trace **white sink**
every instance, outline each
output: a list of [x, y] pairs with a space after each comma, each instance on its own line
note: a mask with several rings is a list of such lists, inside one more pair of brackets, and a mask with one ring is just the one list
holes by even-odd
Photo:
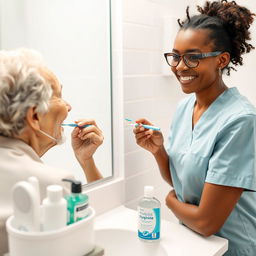
[[121, 206], [96, 217], [95, 222], [95, 234], [96, 244], [105, 249], [105, 256], [184, 256], [221, 256], [228, 250], [228, 240], [219, 237], [211, 236], [206, 238], [192, 231], [184, 226], [179, 224], [161, 220], [161, 236], [160, 240], [152, 243], [140, 241], [137, 235], [138, 221], [138, 212], [122, 206]]
[[107, 228], [95, 230], [95, 234], [96, 244], [97, 244], [104, 248], [106, 256], [129, 256], [133, 255], [146, 256], [169, 256], [165, 250], [158, 241], [150, 242], [145, 242], [140, 240], [137, 235], [137, 232], [125, 229], [118, 229]]

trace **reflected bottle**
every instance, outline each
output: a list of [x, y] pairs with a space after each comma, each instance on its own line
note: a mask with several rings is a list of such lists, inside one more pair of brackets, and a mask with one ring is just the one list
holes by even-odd
[[139, 201], [138, 206], [138, 237], [143, 241], [151, 242], [159, 240], [160, 236], [160, 209], [161, 205], [158, 199], [157, 199], [153, 196], [154, 194], [154, 187], [152, 186], [145, 186], [144, 189], [144, 197]]
[[89, 202], [88, 204], [89, 199], [87, 195], [86, 194], [82, 194], [82, 184], [80, 181], [68, 179], [63, 179], [63, 181], [66, 181], [71, 183], [71, 194], [64, 196], [67, 201], [68, 219], [67, 223], [68, 225], [83, 219], [89, 216], [89, 208], [88, 210]]

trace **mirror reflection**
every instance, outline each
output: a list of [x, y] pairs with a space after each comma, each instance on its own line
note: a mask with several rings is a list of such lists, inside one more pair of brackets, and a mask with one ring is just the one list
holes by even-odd
[[[110, 43], [110, 0], [92, 0], [88, 1], [78, 0], [74, 1], [62, 0], [1, 0], [1, 18], [1, 49], [11, 49], [23, 47], [37, 50], [41, 53], [47, 66], [56, 76], [62, 88], [62, 98], [72, 106], [64, 123], [73, 123], [78, 120], [85, 122], [89, 120], [95, 120], [97, 127], [104, 135], [104, 142], [96, 151], [93, 156], [102, 178], [112, 176], [112, 142], [111, 133], [112, 129], [111, 108], [111, 66], [110, 58], [111, 54]], [[64, 126], [64, 132], [67, 139], [63, 145], [52, 148], [41, 158], [45, 163], [51, 166], [64, 169], [72, 172], [74, 176], [85, 184], [91, 181], [86, 177], [72, 149], [71, 137], [75, 127]]]

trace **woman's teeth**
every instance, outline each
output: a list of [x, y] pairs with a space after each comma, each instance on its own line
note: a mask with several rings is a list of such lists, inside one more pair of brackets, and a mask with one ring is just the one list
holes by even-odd
[[180, 80], [185, 81], [187, 81], [195, 79], [195, 77], [193, 76], [180, 76]]

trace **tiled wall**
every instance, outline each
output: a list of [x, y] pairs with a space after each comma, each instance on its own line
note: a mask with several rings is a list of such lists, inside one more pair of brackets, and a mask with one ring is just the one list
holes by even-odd
[[[142, 117], [146, 118], [161, 128], [167, 141], [168, 132], [172, 116], [175, 110], [177, 102], [183, 96], [180, 91], [179, 86], [175, 79], [171, 74], [167, 76], [162, 73], [162, 66], [166, 64], [163, 55], [163, 39], [164, 37], [163, 16], [173, 16], [173, 11], [170, 5], [165, 4], [164, 1], [134, 0], [125, 0], [123, 3], [123, 41], [124, 47], [123, 51], [124, 93], [124, 116], [135, 120]], [[125, 139], [125, 170], [126, 186], [125, 191], [126, 199], [126, 203], [128, 207], [136, 208], [138, 200], [143, 194], [143, 189], [144, 185], [154, 185], [156, 190], [156, 195], [162, 204], [163, 217], [169, 219], [174, 219], [172, 215], [165, 205], [165, 197], [167, 193], [171, 188], [162, 180], [156, 164], [152, 155], [138, 146], [135, 142], [132, 127], [127, 126], [124, 131]]]

